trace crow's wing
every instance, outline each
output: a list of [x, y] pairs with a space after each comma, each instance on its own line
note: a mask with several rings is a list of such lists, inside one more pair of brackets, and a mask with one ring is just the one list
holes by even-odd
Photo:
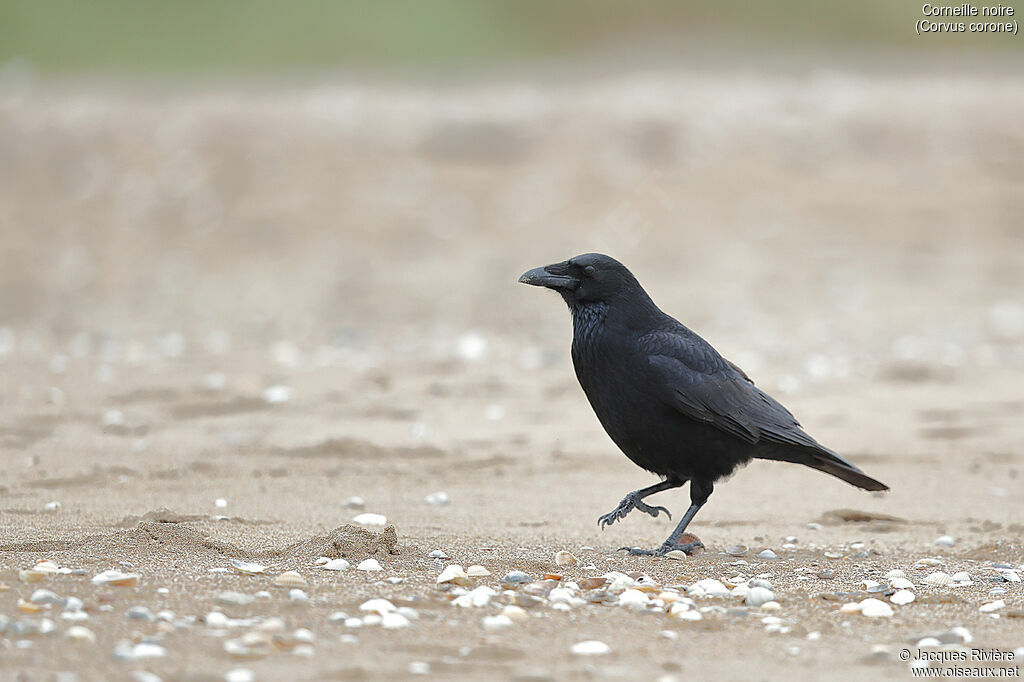
[[640, 339], [640, 346], [654, 372], [663, 400], [672, 407], [688, 417], [714, 426], [751, 444], [766, 441], [778, 444], [818, 449], [822, 447], [801, 429], [800, 425], [788, 410], [761, 390], [737, 367], [725, 359], [705, 341], [685, 327], [678, 331], [661, 331], [648, 334]]

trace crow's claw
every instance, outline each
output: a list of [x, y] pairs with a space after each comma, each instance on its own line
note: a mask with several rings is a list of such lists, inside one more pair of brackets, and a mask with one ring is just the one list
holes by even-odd
[[635, 509], [655, 517], [664, 512], [671, 520], [671, 514], [665, 507], [648, 505], [634, 492], [626, 496], [614, 510], [600, 517], [598, 521], [599, 525], [602, 529], [625, 517], [627, 514]]
[[688, 555], [692, 555], [696, 553], [698, 549], [704, 549], [703, 543], [699, 540], [682, 544], [672, 544], [664, 543], [656, 549], [651, 550], [639, 548], [627, 547], [622, 547], [617, 551], [626, 551], [632, 556], [664, 556], [670, 552], [675, 551], [681, 551]]

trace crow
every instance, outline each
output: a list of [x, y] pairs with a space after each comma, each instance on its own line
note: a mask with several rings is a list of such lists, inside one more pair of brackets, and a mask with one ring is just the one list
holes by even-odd
[[707, 341], [659, 309], [627, 267], [607, 255], [591, 253], [524, 272], [518, 282], [556, 290], [569, 306], [573, 323], [571, 354], [577, 378], [604, 429], [625, 455], [638, 466], [663, 478], [661, 482], [629, 493], [614, 510], [598, 518], [602, 530], [636, 509], [655, 517], [668, 509], [643, 502], [648, 495], [690, 484], [691, 504], [674, 530], [662, 545], [654, 550], [622, 547], [632, 555], [662, 556], [676, 549], [690, 554], [703, 545], [697, 540], [681, 543], [685, 529], [713, 492], [714, 483], [755, 458], [804, 464], [871, 492], [889, 488], [810, 437], [786, 408], [759, 388], [739, 367], [722, 357]]

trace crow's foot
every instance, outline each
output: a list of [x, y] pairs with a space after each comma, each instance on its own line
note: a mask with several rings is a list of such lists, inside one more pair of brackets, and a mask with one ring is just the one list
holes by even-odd
[[670, 552], [675, 551], [681, 551], [688, 555], [693, 555], [704, 549], [704, 545], [700, 540], [695, 538], [693, 541], [679, 544], [674, 544], [664, 543], [656, 549], [651, 550], [647, 549], [626, 547], [619, 548], [619, 551], [625, 551], [632, 556], [664, 556]]
[[663, 512], [671, 519], [671, 515], [665, 507], [648, 505], [637, 495], [637, 491], [627, 495], [613, 511], [601, 516], [598, 521], [599, 525], [602, 529], [625, 517], [628, 513], [635, 509], [650, 515], [656, 517]]

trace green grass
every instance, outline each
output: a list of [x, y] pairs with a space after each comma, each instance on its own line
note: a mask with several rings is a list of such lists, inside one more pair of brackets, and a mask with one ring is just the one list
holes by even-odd
[[0, 62], [23, 58], [44, 72], [186, 72], [216, 70], [264, 72], [361, 67], [455, 64], [473, 65], [641, 48], [684, 54], [693, 45], [715, 45], [728, 49], [746, 47], [783, 49], [899, 47], [929, 51], [963, 44], [977, 48], [1020, 49], [1022, 39], [1011, 36], [915, 36], [912, 23], [920, 17], [920, 4], [906, 0], [865, 0], [858, 2], [800, 2], [793, 0], [750, 2], [697, 2], [662, 0], [379, 0], [375, 1], [261, 0], [239, 1], [209, 0], [0, 0]]

